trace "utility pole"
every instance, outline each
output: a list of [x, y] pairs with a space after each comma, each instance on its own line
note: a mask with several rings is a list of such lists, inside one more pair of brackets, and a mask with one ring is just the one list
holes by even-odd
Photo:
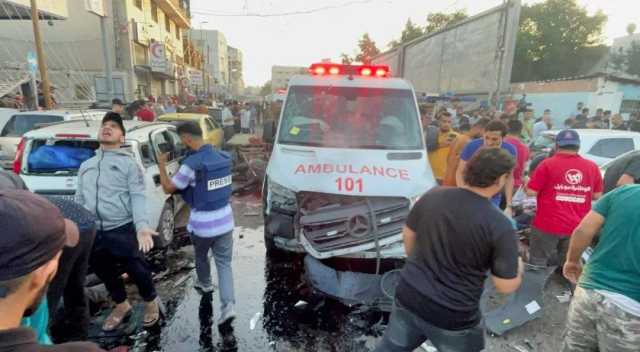
[[[31, 13], [34, 35], [34, 40], [37, 54], [38, 66], [40, 71], [42, 87], [42, 91], [44, 99], [45, 109], [52, 109], [52, 102], [50, 94], [50, 84], [48, 76], [47, 67], [45, 61], [41, 35], [39, 25], [39, 17], [37, 5], [37, 0], [30, 0], [31, 6]], [[34, 93], [37, 98], [37, 88]]]
[[106, 23], [107, 21], [106, 16], [100, 16], [100, 23], [102, 42], [103, 52], [105, 67], [105, 79], [106, 83], [107, 95], [107, 101], [110, 102], [113, 97], [113, 80], [112, 69], [110, 61], [110, 57], [109, 48], [107, 41], [107, 36]]

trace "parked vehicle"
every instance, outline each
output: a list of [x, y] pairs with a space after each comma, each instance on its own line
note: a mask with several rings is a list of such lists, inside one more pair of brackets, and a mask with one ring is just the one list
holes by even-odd
[[203, 137], [206, 143], [208, 143], [218, 148], [222, 148], [224, 141], [224, 133], [222, 127], [222, 125], [210, 116], [205, 114], [189, 113], [170, 113], [162, 115], [158, 119], [158, 121], [177, 123], [187, 121], [192, 121], [199, 124], [203, 132]]
[[[0, 108], [0, 131], [2, 131], [7, 123], [13, 115], [20, 111], [16, 109], [6, 108]], [[0, 167], [4, 167], [4, 161], [10, 159], [10, 157], [6, 155], [2, 147], [2, 145], [0, 142]], [[9, 161], [6, 165], [10, 165]]]
[[[70, 121], [56, 124], [26, 133], [20, 142], [14, 167], [25, 182], [28, 188], [35, 193], [67, 198], [74, 198], [77, 182], [77, 171], [81, 163], [94, 155], [94, 151], [99, 147], [98, 136], [101, 121]], [[147, 208], [150, 224], [156, 227], [160, 235], [155, 238], [159, 247], [164, 247], [172, 242], [175, 228], [175, 216], [185, 204], [179, 196], [165, 194], [162, 190], [156, 158], [157, 153], [169, 153], [168, 172], [172, 176], [178, 169], [180, 160], [186, 153], [186, 148], [181, 142], [173, 125], [166, 123], [148, 123], [136, 121], [125, 121], [126, 139], [124, 148], [130, 149], [134, 157], [144, 171], [147, 201]], [[43, 146], [58, 147], [59, 158], [47, 161], [46, 165], [32, 157], [37, 150]]]
[[[579, 154], [585, 158], [594, 161], [599, 167], [621, 155], [631, 151], [640, 149], [640, 133], [636, 132], [601, 129], [577, 129], [581, 142]], [[560, 130], [544, 131], [531, 145], [531, 155], [534, 156], [541, 153], [549, 153], [555, 145], [555, 137]]]
[[3, 152], [0, 158], [0, 166], [5, 169], [11, 169], [15, 156], [17, 147], [23, 134], [35, 129], [46, 125], [63, 121], [82, 120], [100, 120], [104, 116], [105, 112], [101, 111], [60, 111], [52, 110], [50, 111], [35, 111], [17, 112], [12, 115], [0, 131], [0, 147]]

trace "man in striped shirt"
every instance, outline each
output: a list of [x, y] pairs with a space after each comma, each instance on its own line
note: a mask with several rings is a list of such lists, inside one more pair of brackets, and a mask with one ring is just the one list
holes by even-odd
[[[197, 193], [201, 186], [205, 187], [205, 193], [212, 192], [216, 203], [221, 205], [204, 210], [198, 209], [192, 205], [188, 228], [195, 251], [197, 279], [195, 288], [202, 293], [209, 294], [213, 291], [210, 263], [208, 257], [209, 249], [213, 253], [218, 275], [218, 282], [220, 290], [221, 316], [218, 321], [219, 325], [230, 324], [235, 317], [234, 304], [235, 304], [233, 275], [231, 265], [232, 260], [234, 219], [229, 200], [231, 183], [230, 164], [229, 160], [229, 168], [213, 179], [204, 178], [205, 185], [197, 185], [194, 167], [199, 168], [203, 164], [192, 160], [204, 160], [208, 162], [219, 159], [223, 165], [228, 157], [224, 152], [217, 151], [209, 144], [205, 144], [202, 137], [202, 130], [196, 123], [187, 122], [178, 126], [177, 131], [183, 143], [194, 153], [185, 160], [174, 177], [170, 179], [166, 171], [167, 155], [158, 155], [161, 184], [166, 193], [183, 192], [183, 197], [187, 190]], [[202, 193], [194, 196], [201, 197]]]

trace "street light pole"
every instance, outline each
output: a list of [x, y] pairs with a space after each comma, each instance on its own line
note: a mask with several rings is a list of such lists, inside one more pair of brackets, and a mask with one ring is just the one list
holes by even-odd
[[[36, 0], [30, 0], [31, 6], [31, 12], [34, 35], [34, 40], [37, 54], [38, 66], [40, 71], [42, 87], [42, 91], [44, 99], [44, 109], [52, 109], [52, 102], [50, 94], [50, 85], [47, 68], [44, 56], [41, 33], [40, 33], [38, 9]], [[37, 86], [34, 93], [37, 98]]]

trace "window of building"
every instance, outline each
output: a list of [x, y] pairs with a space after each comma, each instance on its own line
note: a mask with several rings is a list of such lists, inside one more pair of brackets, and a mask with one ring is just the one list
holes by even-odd
[[178, 40], [180, 40], [180, 28], [176, 26], [175, 37]]
[[167, 32], [170, 33], [171, 31], [171, 21], [168, 16], [165, 15], [165, 27]]
[[147, 65], [147, 48], [141, 44], [135, 43], [134, 46], [135, 60], [135, 64], [138, 65]]
[[141, 0], [135, 0], [135, 2], [134, 2], [136, 7], [142, 10], [143, 6], [143, 1]]
[[151, 12], [152, 20], [157, 23], [158, 23], [158, 8], [157, 4], [153, 1], [151, 1]]

